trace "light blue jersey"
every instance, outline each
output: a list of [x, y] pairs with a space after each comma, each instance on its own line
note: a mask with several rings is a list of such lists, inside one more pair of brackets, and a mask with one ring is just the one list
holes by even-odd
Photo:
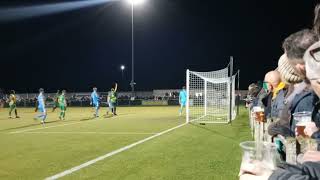
[[186, 90], [182, 90], [181, 92], [180, 90], [179, 97], [179, 101], [181, 105], [185, 105], [187, 100], [187, 94]]
[[45, 112], [45, 99], [42, 93], [41, 92], [38, 96], [38, 100], [37, 98], [38, 102], [38, 108], [41, 112]]
[[91, 95], [92, 103], [96, 106], [100, 105], [99, 104], [99, 97], [96, 91], [95, 91], [94, 92], [93, 91]]

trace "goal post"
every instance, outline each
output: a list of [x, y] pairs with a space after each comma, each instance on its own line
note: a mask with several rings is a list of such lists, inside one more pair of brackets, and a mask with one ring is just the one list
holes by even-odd
[[187, 123], [195, 121], [205, 123], [228, 123], [235, 119], [236, 114], [235, 101], [235, 76], [229, 77], [229, 68], [227, 67], [218, 71], [204, 72], [199, 72], [187, 70], [186, 73], [186, 89], [187, 93], [186, 116], [186, 121]]
[[186, 90], [187, 94], [186, 109], [186, 121], [188, 124], [190, 119], [189, 114], [189, 110], [188, 112], [189, 108], [190, 101], [189, 98], [190, 94], [189, 91], [190, 87], [189, 86], [190, 77], [189, 74], [190, 76], [189, 68], [186, 73]]

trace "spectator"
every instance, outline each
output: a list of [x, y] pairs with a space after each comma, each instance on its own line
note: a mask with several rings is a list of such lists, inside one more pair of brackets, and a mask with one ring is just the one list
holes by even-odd
[[266, 98], [267, 95], [266, 88], [264, 88], [264, 83], [260, 81], [257, 82], [258, 90], [257, 88], [258, 92], [257, 94], [254, 98], [253, 96], [252, 107], [257, 106], [264, 107], [264, 105], [262, 101], [265, 97]]
[[[300, 165], [298, 165], [282, 164], [277, 170], [273, 171], [266, 169], [262, 163], [260, 162], [254, 162], [252, 165], [253, 168], [249, 169], [242, 169], [242, 171], [247, 172], [247, 173], [240, 176], [240, 180], [319, 180], [320, 178], [320, 163], [319, 161], [315, 162], [307, 161]], [[304, 159], [311, 158], [306, 156], [311, 154], [309, 152], [305, 155]], [[316, 155], [318, 155], [318, 151]]]
[[[319, 132], [320, 124], [320, 101], [318, 97], [320, 97], [320, 46], [320, 42], [317, 42], [308, 49], [304, 56], [304, 59], [306, 63], [306, 75], [309, 80], [314, 91], [314, 96], [316, 97], [314, 103], [314, 107], [312, 117], [313, 121], [314, 122], [307, 125], [305, 130], [307, 135], [314, 138], [319, 140], [320, 142], [320, 130]], [[320, 147], [319, 145], [318, 150]]]
[[314, 31], [318, 36], [319, 38], [320, 36], [320, 6], [319, 4], [315, 7], [314, 14], [315, 14], [314, 21], [314, 25], [313, 29]]
[[303, 81], [300, 77], [295, 71], [295, 70], [290, 64], [286, 55], [284, 53], [280, 58], [278, 62], [278, 66], [277, 70], [280, 72], [282, 81], [287, 84], [295, 84], [299, 83]]
[[307, 111], [312, 111], [313, 108], [312, 103], [314, 101], [314, 97], [310, 86], [306, 80], [305, 64], [303, 58], [305, 51], [313, 44], [318, 41], [318, 36], [311, 30], [305, 29], [291, 35], [284, 40], [283, 46], [285, 53], [279, 60], [285, 59], [288, 63], [294, 70], [297, 75], [304, 81], [293, 85], [293, 90], [288, 93], [285, 99], [285, 105], [284, 109], [280, 115], [280, 120], [276, 122], [269, 126], [268, 131], [270, 135], [274, 136], [278, 134], [282, 135], [286, 137], [295, 135], [295, 122], [291, 114], [296, 112]]
[[265, 112], [267, 117], [272, 118], [278, 118], [279, 116], [279, 112], [283, 110], [284, 106], [284, 102], [285, 94], [286, 89], [284, 89], [286, 85], [282, 82], [281, 81], [281, 76], [279, 72], [275, 70], [276, 71], [271, 71], [266, 74], [265, 78], [265, 82], [267, 85], [267, 90], [269, 94], [266, 99], [265, 101], [268, 101], [264, 104], [267, 104], [267, 112]]
[[[320, 7], [318, 5], [315, 10], [315, 32], [309, 31], [311, 30], [304, 30], [290, 36], [285, 40], [284, 47], [288, 60], [291, 66], [294, 67], [296, 73], [303, 79], [307, 78], [310, 80], [312, 89], [315, 91], [310, 93], [315, 104], [313, 108], [313, 119], [314, 123], [311, 123], [306, 127], [305, 132], [313, 137], [319, 133], [319, 108], [320, 86], [320, 43], [316, 34], [319, 30], [320, 25], [318, 16], [319, 16]], [[264, 169], [260, 162], [253, 164], [253, 168], [249, 170], [241, 169], [249, 173], [240, 176], [240, 180], [260, 179], [279, 180], [295, 180], [320, 179], [320, 152], [308, 151], [303, 158], [304, 164], [296, 166], [285, 164], [273, 172], [269, 170]], [[297, 97], [302, 98], [301, 93], [295, 96], [295, 101]], [[307, 101], [302, 106], [308, 106]], [[309, 97], [311, 96], [305, 93], [305, 97]], [[309, 100], [308, 103], [312, 105]], [[297, 90], [296, 86], [295, 90]]]
[[248, 89], [248, 93], [245, 99], [244, 99], [246, 102], [246, 107], [251, 109], [253, 106], [253, 101], [254, 99], [258, 94], [260, 90], [260, 87], [255, 83], [253, 83], [249, 85]]
[[297, 74], [304, 79], [305, 79], [305, 64], [303, 60], [303, 57], [306, 50], [313, 44], [318, 41], [318, 37], [316, 33], [313, 31], [308, 29], [304, 29], [293, 34], [286, 38], [283, 44], [283, 48], [290, 64], [293, 66]]

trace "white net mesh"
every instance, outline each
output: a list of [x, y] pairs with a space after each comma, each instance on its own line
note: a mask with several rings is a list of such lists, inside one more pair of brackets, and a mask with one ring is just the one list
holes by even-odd
[[[187, 122], [191, 121], [195, 121], [211, 123], [229, 123], [230, 119], [235, 119], [236, 114], [235, 111], [235, 99], [234, 95], [235, 87], [235, 75], [232, 79], [228, 75], [228, 68], [217, 71], [207, 72], [201, 72], [187, 71], [187, 92], [188, 96], [187, 111]], [[232, 109], [231, 118], [230, 117], [230, 88], [232, 88]], [[232, 87], [230, 85], [232, 82]]]

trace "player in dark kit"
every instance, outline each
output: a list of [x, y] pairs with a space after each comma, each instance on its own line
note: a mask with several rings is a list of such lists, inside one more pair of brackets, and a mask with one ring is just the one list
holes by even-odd
[[57, 92], [54, 98], [54, 105], [52, 111], [52, 112], [56, 111], [54, 110], [59, 107], [59, 102], [60, 90], [57, 90]]
[[0, 108], [3, 108], [5, 103], [4, 97], [5, 97], [3, 92], [1, 88], [0, 90]]

